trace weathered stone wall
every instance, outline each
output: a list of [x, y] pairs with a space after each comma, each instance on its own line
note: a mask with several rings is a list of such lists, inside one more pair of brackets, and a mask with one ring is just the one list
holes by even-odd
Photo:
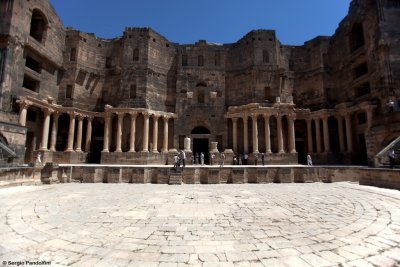
[[[378, 169], [358, 167], [314, 167], [238, 167], [187, 167], [182, 172], [182, 182], [188, 184], [204, 184], [247, 183], [281, 183], [330, 182], [345, 182], [343, 181], [358, 183], [362, 185], [369, 185], [396, 189], [400, 189], [400, 171], [391, 169]], [[61, 165], [57, 170], [61, 182], [66, 182], [77, 181], [91, 183], [95, 182], [112, 183], [168, 183], [171, 166], [161, 167], [157, 167], [107, 166], [81, 166]]]

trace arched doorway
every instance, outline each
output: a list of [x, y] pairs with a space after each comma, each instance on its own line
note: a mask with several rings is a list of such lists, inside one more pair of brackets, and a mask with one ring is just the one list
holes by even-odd
[[197, 155], [199, 157], [202, 152], [204, 154], [204, 158], [205, 164], [209, 164], [209, 138], [211, 133], [206, 127], [200, 126], [199, 127], [195, 127], [191, 132], [191, 136], [193, 141], [193, 154], [196, 158]]

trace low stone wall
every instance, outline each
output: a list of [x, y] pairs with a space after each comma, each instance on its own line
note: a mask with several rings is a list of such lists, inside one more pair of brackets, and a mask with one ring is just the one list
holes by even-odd
[[[278, 183], [335, 182], [348, 181], [368, 185], [396, 189], [400, 190], [400, 169], [385, 169], [345, 166], [284, 166], [226, 166], [222, 168], [215, 166], [188, 166], [182, 170], [182, 182], [188, 184], [203, 184]], [[0, 186], [9, 186], [27, 184], [80, 182], [87, 183], [149, 183], [168, 184], [171, 166], [149, 166], [143, 165], [139, 166], [127, 165], [89, 165], [59, 164], [48, 163], [44, 166], [5, 168], [0, 168]]]
[[[297, 167], [291, 166], [286, 167], [282, 166], [226, 166], [222, 168], [215, 166], [207, 166], [203, 167], [197, 166], [188, 166], [182, 170], [182, 181], [187, 184], [209, 184], [242, 183], [283, 183], [326, 182], [334, 182], [345, 181], [358, 182], [361, 177], [365, 176], [368, 171], [373, 169], [354, 167], [307, 167], [301, 166]], [[60, 164], [57, 171], [57, 176], [60, 182], [66, 182], [77, 181], [87, 183], [168, 183], [171, 166], [151, 166], [111, 165], [80, 165]]]
[[366, 169], [362, 170], [363, 174], [362, 176], [361, 174], [359, 181], [360, 185], [369, 185], [378, 187], [389, 188], [400, 190], [400, 170], [396, 169], [369, 169], [365, 170]]
[[40, 178], [41, 176], [41, 168], [25, 167], [13, 167], [11, 168], [0, 168], [0, 187], [4, 187], [20, 185], [36, 185], [41, 184]]

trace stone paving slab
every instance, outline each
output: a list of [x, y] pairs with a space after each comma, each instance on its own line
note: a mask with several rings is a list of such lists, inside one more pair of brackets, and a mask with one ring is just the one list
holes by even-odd
[[329, 184], [315, 183], [308, 184], [185, 185], [179, 186], [144, 184], [64, 184], [47, 186], [4, 188], [0, 190], [0, 263], [4, 266], [16, 266], [18, 261], [50, 262], [52, 266], [316, 266], [400, 266], [400, 191], [369, 187], [348, 183], [337, 183]]

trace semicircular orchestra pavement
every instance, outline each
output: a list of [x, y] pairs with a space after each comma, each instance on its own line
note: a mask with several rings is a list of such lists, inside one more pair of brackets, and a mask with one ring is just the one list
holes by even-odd
[[70, 184], [2, 189], [0, 195], [2, 202], [0, 209], [0, 261], [48, 261], [54, 266], [164, 266], [237, 266], [396, 266], [400, 264], [400, 191], [367, 187], [349, 183], [339, 183], [329, 184], [315, 183], [306, 184], [186, 185], [182, 186], [115, 184]]

